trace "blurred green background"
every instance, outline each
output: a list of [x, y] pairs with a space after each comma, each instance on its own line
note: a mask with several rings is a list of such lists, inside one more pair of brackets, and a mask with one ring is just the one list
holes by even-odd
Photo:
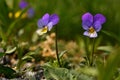
[[[51, 14], [56, 13], [59, 15], [60, 19], [60, 21], [57, 26], [58, 26], [58, 36], [60, 39], [69, 40], [74, 40], [80, 37], [83, 38], [84, 38], [83, 34], [84, 30], [82, 29], [81, 22], [81, 17], [84, 13], [89, 12], [93, 14], [94, 15], [98, 13], [100, 13], [106, 16], [107, 21], [106, 22], [103, 26], [102, 31], [99, 32], [99, 37], [103, 43], [104, 44], [109, 43], [114, 45], [115, 44], [120, 44], [120, 19], [120, 9], [119, 11], [120, 4], [119, 6], [120, 1], [118, 0], [79, 0], [40, 0], [26, 0], [35, 10], [35, 14], [33, 18], [29, 19], [27, 18], [23, 19], [19, 19], [9, 18], [8, 14], [12, 11], [14, 15], [20, 9], [18, 5], [20, 1], [21, 0], [0, 0], [0, 26], [2, 30], [0, 30], [6, 34], [7, 32], [9, 35], [9, 37], [11, 37], [18, 34], [19, 31], [24, 29], [24, 35], [23, 33], [21, 37], [18, 37], [18, 39], [28, 40], [32, 38], [31, 35], [36, 31], [37, 27], [37, 20], [42, 17], [45, 13], [49, 13]], [[54, 28], [53, 28], [51, 32], [55, 31], [54, 30]], [[12, 26], [12, 28], [9, 27]], [[3, 33], [2, 34], [5, 36]]]
[[[95, 46], [95, 51], [99, 57], [97, 57], [99, 61], [97, 62], [102, 62], [106, 56], [107, 56], [111, 53], [110, 58], [108, 61], [107, 65], [104, 69], [104, 66], [102, 65], [99, 70], [100, 71], [100, 75], [99, 75], [101, 80], [105, 79], [106, 80], [110, 80], [109, 78], [114, 77], [110, 75], [113, 75], [114, 71], [119, 63], [119, 54], [115, 55], [117, 53], [119, 53], [120, 47], [119, 49], [120, 43], [120, 14], [119, 6], [120, 0], [25, 0], [29, 5], [28, 7], [22, 10], [19, 8], [19, 4], [20, 0], [0, 0], [0, 48], [6, 49], [4, 50], [6, 51], [13, 52], [16, 50], [17, 56], [18, 54], [18, 59], [24, 58], [24, 54], [28, 54], [28, 57], [35, 54], [35, 57], [36, 61], [45, 60], [43, 59], [50, 61], [48, 56], [48, 58], [45, 58], [41, 56], [39, 58], [38, 54], [42, 55], [42, 51], [43, 49], [48, 47], [41, 47], [43, 38], [43, 42], [48, 41], [49, 37], [46, 40], [46, 35], [40, 36], [36, 35], [35, 33], [38, 28], [37, 25], [37, 21], [46, 13], [52, 14], [54, 13], [58, 14], [60, 18], [60, 22], [56, 25], [58, 28], [58, 39], [62, 39], [60, 44], [60, 40], [58, 46], [59, 47], [59, 51], [63, 51], [65, 47], [66, 48], [67, 48], [69, 52], [71, 50], [68, 55], [69, 57], [64, 60], [66, 65], [75, 61], [76, 63], [76, 58], [72, 57], [74, 56], [78, 58], [80, 60], [81, 55], [83, 58], [85, 53], [88, 56], [92, 48], [92, 43], [90, 39], [83, 35], [84, 30], [83, 29], [81, 23], [81, 18], [84, 13], [89, 12], [94, 15], [98, 13], [99, 13], [103, 14], [106, 18], [106, 23], [102, 25], [102, 30], [98, 33], [98, 37]], [[31, 6], [34, 9], [35, 13], [33, 17], [29, 18], [30, 17], [23, 16]], [[54, 44], [48, 45], [50, 44], [46, 44], [52, 49], [49, 50], [53, 50], [55, 48]], [[52, 31], [48, 32], [48, 34], [55, 32], [55, 28], [53, 28]], [[19, 61], [18, 69], [20, 67], [22, 62]], [[9, 51], [9, 47], [13, 48]], [[62, 70], [61, 69], [62, 73], [66, 73]], [[76, 70], [77, 75], [78, 74], [78, 70]], [[69, 45], [67, 41], [71, 43]], [[76, 44], [77, 42], [77, 48], [76, 46], [75, 42]], [[79, 57], [78, 54], [81, 53]], [[81, 70], [83, 71], [87, 69], [85, 69]], [[113, 72], [109, 70], [111, 70], [112, 68]], [[113, 53], [112, 51], [116, 50]], [[4, 56], [4, 53], [1, 55]], [[103, 53], [104, 54], [99, 54], [99, 53]], [[45, 43], [43, 46], [46, 45]], [[54, 38], [53, 41], [54, 43]], [[70, 41], [72, 40], [73, 42]]]

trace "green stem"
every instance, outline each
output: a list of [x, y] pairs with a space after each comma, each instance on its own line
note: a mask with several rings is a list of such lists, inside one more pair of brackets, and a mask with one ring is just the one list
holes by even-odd
[[85, 38], [84, 41], [86, 54], [87, 65], [89, 66], [90, 64], [90, 53], [88, 47], [89, 42], [88, 38]]
[[7, 40], [6, 41], [6, 36], [3, 31], [1, 25], [0, 26], [0, 36], [2, 39], [2, 40], [6, 42]]
[[91, 55], [91, 61], [90, 66], [93, 66], [94, 58], [94, 54], [95, 42], [95, 38], [93, 38], [92, 48]]
[[60, 68], [61, 66], [60, 60], [59, 57], [58, 50], [57, 37], [57, 25], [56, 27], [56, 31], [55, 29], [56, 33], [56, 37], [55, 42], [56, 50], [57, 60]]

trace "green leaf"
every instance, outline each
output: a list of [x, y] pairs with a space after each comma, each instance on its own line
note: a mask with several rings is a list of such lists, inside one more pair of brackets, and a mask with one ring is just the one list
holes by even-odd
[[111, 32], [106, 31], [102, 30], [102, 32], [109, 36], [114, 38], [115, 39], [120, 42], [120, 40], [118, 36]]
[[7, 5], [8, 5], [8, 7], [12, 9], [13, 7], [13, 0], [5, 0]]
[[37, 54], [34, 52], [30, 52], [25, 55], [27, 55], [31, 56]]
[[92, 76], [97, 76], [98, 74], [98, 72], [96, 68], [88, 67], [83, 67], [85, 68], [81, 68], [79, 69], [81, 73]]
[[[5, 1], [6, 0], [0, 0], [0, 23], [2, 21], [3, 24], [6, 25], [9, 23], [8, 14], [8, 7]], [[5, 25], [5, 27], [6, 27], [6, 26]]]
[[[55, 80], [53, 79], [58, 80], [96, 80], [94, 79], [96, 75], [96, 70], [91, 69], [93, 70], [90, 69], [92, 68], [84, 68], [83, 70], [79, 68], [81, 70], [71, 70], [64, 68], [60, 68], [54, 67], [50, 65], [45, 65], [44, 68], [45, 73], [44, 73], [47, 80], [51, 80], [51, 79]], [[93, 76], [91, 75], [94, 75], [90, 73], [95, 73], [95, 75]], [[87, 69], [87, 70], [85, 73], [84, 70]], [[88, 73], [89, 71], [89, 75]]]
[[17, 72], [12, 69], [8, 67], [6, 67], [0, 64], [0, 74], [3, 74], [5, 77], [10, 79], [11, 78], [15, 77], [15, 73]]
[[36, 42], [39, 38], [38, 34], [35, 32], [34, 34], [33, 32], [32, 41], [32, 42]]
[[60, 58], [68, 51], [66, 50], [64, 51], [63, 51], [59, 54], [59, 58]]
[[6, 54], [1, 52], [0, 53], [0, 58], [4, 56]]
[[2, 40], [6, 41], [6, 36], [3, 31], [1, 24], [0, 26], [0, 35], [2, 39]]
[[116, 80], [120, 80], [120, 75], [115, 79]]
[[120, 63], [120, 53], [119, 55], [120, 48], [116, 49], [114, 49], [114, 50], [110, 55], [108, 58], [108, 60], [106, 62], [105, 66], [104, 66], [100, 64], [98, 64], [99, 72], [99, 80], [113, 80], [113, 78], [115, 74], [115, 73], [117, 70], [117, 68]]
[[8, 47], [5, 53], [10, 54], [16, 50], [16, 47], [11, 48], [13, 47]]
[[32, 59], [33, 57], [31, 56], [38, 54], [35, 52], [28, 52], [27, 54], [23, 56], [22, 60], [28, 59]]
[[21, 59], [24, 60], [29, 59], [33, 59], [33, 57], [31, 56], [25, 56]]
[[111, 46], [100, 46], [96, 49], [108, 52], [112, 52], [113, 51], [113, 47]]
[[[48, 67], [45, 72], [45, 75], [47, 79], [51, 79], [62, 80], [72, 80], [70, 78], [72, 77], [68, 74], [70, 74], [68, 69], [62, 68], [56, 68]], [[72, 74], [71, 73], [71, 75], [72, 75]]]
[[12, 32], [17, 22], [18, 22], [22, 19], [18, 19], [14, 21], [10, 24], [10, 25], [7, 31], [7, 36], [11, 36], [10, 35]]
[[3, 48], [0, 48], [0, 58], [4, 56], [5, 54]]

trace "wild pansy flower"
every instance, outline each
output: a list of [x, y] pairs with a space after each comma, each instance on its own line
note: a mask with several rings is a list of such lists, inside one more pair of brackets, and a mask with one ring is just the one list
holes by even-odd
[[21, 10], [25, 9], [27, 6], [28, 8], [28, 3], [24, 0], [20, 0], [19, 7], [20, 9], [22, 9], [18, 11], [13, 15], [13, 13], [11, 12], [7, 15], [9, 15], [9, 18], [15, 17], [16, 18], [20, 17], [21, 14], [21, 16], [21, 18], [26, 18], [28, 14], [27, 12], [23, 13], [22, 16], [21, 13], [23, 12]]
[[[29, 18], [32, 18], [33, 17], [35, 12], [33, 8], [31, 6], [24, 15], [23, 13], [24, 17], [25, 15]], [[21, 0], [19, 4], [19, 6], [21, 10], [24, 9], [30, 5], [24, 0]]]
[[106, 18], [101, 14], [97, 14], [94, 16], [90, 13], [89, 12], [85, 13], [82, 17], [82, 26], [84, 30], [86, 30], [84, 33], [84, 35], [89, 37], [92, 38], [96, 38], [98, 36], [97, 33], [98, 32], [101, 30], [102, 26], [102, 24], [106, 22]]
[[25, 0], [21, 0], [19, 4], [19, 6], [21, 9], [25, 9], [28, 5], [28, 4]]
[[32, 7], [28, 9], [27, 13], [29, 18], [32, 18], [34, 16], [35, 12], [33, 8]]
[[47, 32], [48, 31], [50, 31], [54, 25], [56, 25], [59, 21], [59, 16], [56, 14], [49, 15], [47, 12], [42, 18], [38, 20], [37, 24], [39, 29], [36, 31], [39, 35], [41, 35]]

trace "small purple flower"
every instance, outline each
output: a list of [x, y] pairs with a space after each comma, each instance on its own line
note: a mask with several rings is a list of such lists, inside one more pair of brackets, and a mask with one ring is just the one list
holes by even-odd
[[86, 30], [84, 33], [84, 35], [89, 37], [92, 38], [96, 38], [98, 36], [97, 33], [98, 32], [101, 30], [102, 26], [102, 24], [106, 22], [106, 18], [101, 14], [97, 14], [94, 16], [90, 13], [89, 12], [85, 13], [82, 17], [82, 26], [84, 30]]
[[[32, 18], [34, 16], [35, 12], [33, 8], [31, 6], [27, 11], [27, 16], [28, 18]], [[19, 4], [20, 9], [24, 9], [30, 5], [24, 0], [21, 0]]]
[[39, 29], [37, 31], [38, 34], [41, 35], [47, 32], [48, 31], [50, 31], [54, 25], [56, 25], [59, 21], [59, 16], [56, 14], [49, 15], [47, 12], [42, 18], [38, 20], [37, 24]]
[[27, 11], [28, 17], [31, 18], [34, 16], [35, 12], [33, 8], [29, 8]]
[[22, 9], [26, 8], [28, 5], [27, 1], [26, 3], [25, 0], [21, 0], [19, 4], [19, 7]]

